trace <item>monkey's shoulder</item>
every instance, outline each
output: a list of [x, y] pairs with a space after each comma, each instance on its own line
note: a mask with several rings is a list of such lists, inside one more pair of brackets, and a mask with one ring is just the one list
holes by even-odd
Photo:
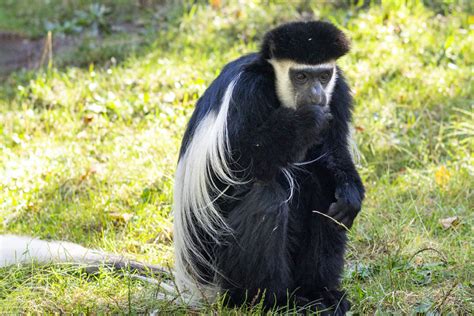
[[250, 53], [252, 54], [245, 55], [227, 64], [222, 70], [220, 76], [215, 80], [222, 81], [227, 87], [233, 80], [238, 79], [235, 85], [236, 89], [245, 89], [250, 96], [250, 92], [268, 92], [266, 91], [252, 91], [256, 89], [275, 89], [275, 74], [272, 65], [266, 60], [262, 58], [261, 54], [257, 53]]
[[223, 99], [225, 94], [232, 85], [232, 99], [247, 99], [251, 99], [262, 96], [267, 95], [273, 91], [275, 86], [274, 83], [275, 77], [272, 66], [257, 53], [250, 53], [230, 62], [224, 66], [219, 74], [209, 86], [201, 97], [198, 103], [208, 103], [211, 105], [219, 105]]
[[240, 122], [245, 118], [247, 120], [267, 115], [272, 110], [280, 106], [280, 104], [275, 89], [275, 74], [272, 66], [268, 61], [264, 60], [259, 53], [253, 53], [241, 57], [227, 64], [213, 83], [206, 92], [209, 94], [202, 97], [214, 105], [216, 103], [221, 104], [228, 89], [232, 86], [229, 108], [229, 116], [235, 120]]

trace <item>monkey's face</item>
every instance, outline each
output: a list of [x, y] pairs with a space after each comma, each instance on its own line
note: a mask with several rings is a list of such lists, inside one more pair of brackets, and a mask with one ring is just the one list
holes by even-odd
[[336, 81], [336, 68], [334, 62], [317, 65], [308, 65], [298, 64], [291, 61], [282, 61], [272, 60], [271, 63], [274, 67], [276, 78], [276, 83], [278, 96], [283, 106], [294, 108], [306, 105], [325, 106], [329, 104]]
[[294, 95], [296, 107], [307, 105], [326, 106], [328, 103], [328, 94], [326, 91], [334, 72], [334, 67], [328, 66], [330, 67], [305, 67], [289, 68], [289, 76]]

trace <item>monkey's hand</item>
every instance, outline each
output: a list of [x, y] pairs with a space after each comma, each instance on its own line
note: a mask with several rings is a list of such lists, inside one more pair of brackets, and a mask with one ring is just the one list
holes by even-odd
[[[363, 197], [361, 193], [355, 183], [346, 182], [341, 185], [337, 187], [335, 192], [336, 202], [332, 203], [329, 208], [327, 215], [331, 217], [338, 222], [341, 223], [348, 229], [352, 227], [354, 220], [360, 210]], [[344, 226], [340, 228], [345, 229]]]
[[304, 135], [299, 136], [307, 143], [312, 144], [316, 144], [322, 141], [323, 137], [323, 132], [328, 128], [333, 117], [328, 107], [323, 107], [315, 105], [307, 105], [299, 107], [296, 111], [296, 115], [298, 118], [301, 125], [305, 127], [304, 130]]

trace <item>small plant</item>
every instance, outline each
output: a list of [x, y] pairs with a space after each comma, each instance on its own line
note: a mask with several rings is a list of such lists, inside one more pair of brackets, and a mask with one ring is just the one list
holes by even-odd
[[85, 10], [79, 10], [75, 11], [74, 15], [71, 19], [56, 23], [48, 21], [45, 22], [45, 28], [49, 31], [56, 33], [69, 34], [80, 33], [86, 31], [91, 35], [96, 36], [105, 33], [109, 33], [111, 29], [111, 26], [108, 18], [111, 12], [109, 8], [102, 4], [97, 3], [93, 3]]

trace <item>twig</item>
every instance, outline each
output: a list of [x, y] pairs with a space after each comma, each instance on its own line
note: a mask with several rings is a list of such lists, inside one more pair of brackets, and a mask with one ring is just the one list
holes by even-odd
[[52, 39], [52, 35], [51, 31], [49, 31], [46, 38], [45, 39], [43, 49], [40, 60], [39, 67], [43, 66], [46, 60], [46, 56], [48, 56], [48, 68], [52, 68], [53, 50]]
[[426, 251], [432, 251], [436, 253], [440, 256], [443, 263], [446, 264], [447, 264], [447, 260], [444, 254], [440, 251], [434, 248], [430, 247], [425, 247], [427, 248], [423, 248], [414, 253], [409, 259], [408, 262], [411, 262], [414, 258], [415, 257], [419, 254]]
[[348, 227], [342, 223], [336, 220], [332, 217], [324, 213], [314, 210], [312, 212], [325, 216], [327, 218], [328, 218], [334, 222], [338, 225], [342, 227], [347, 231], [350, 231]]

